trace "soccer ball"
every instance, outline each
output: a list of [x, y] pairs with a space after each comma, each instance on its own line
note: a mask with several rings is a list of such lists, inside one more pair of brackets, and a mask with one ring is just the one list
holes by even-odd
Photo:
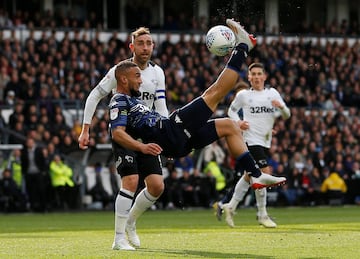
[[235, 36], [233, 32], [229, 27], [222, 25], [218, 25], [213, 27], [207, 32], [205, 40], [206, 41], [206, 45], [209, 51], [215, 55], [220, 56], [224, 56], [228, 54], [232, 51], [235, 46], [236, 42], [236, 40]]

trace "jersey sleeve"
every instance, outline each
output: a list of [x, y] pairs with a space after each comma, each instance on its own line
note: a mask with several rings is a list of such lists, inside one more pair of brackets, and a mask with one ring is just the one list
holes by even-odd
[[157, 87], [155, 91], [155, 98], [154, 105], [155, 111], [156, 111], [161, 115], [165, 117], [168, 117], [169, 114], [168, 109], [166, 103], [166, 91], [165, 76], [163, 71], [160, 67], [156, 65], [156, 71], [157, 75], [158, 83]]
[[274, 99], [279, 101], [281, 104], [286, 106], [286, 105], [280, 94], [276, 89], [272, 88], [270, 88], [272, 92], [272, 94]]
[[290, 109], [288, 108], [286, 104], [282, 98], [280, 94], [276, 89], [272, 88], [271, 88], [273, 92], [273, 94], [276, 100], [277, 100], [282, 104], [283, 108], [284, 109], [279, 109], [281, 115], [283, 119], [288, 119], [291, 115]]
[[92, 119], [94, 115], [96, 108], [101, 99], [102, 99], [109, 94], [112, 90], [112, 89], [116, 88], [115, 70], [115, 66], [111, 68], [98, 84], [90, 93], [86, 100], [84, 111], [83, 123], [86, 124], [91, 124]]
[[109, 105], [110, 128], [112, 129], [115, 128], [119, 126], [124, 126], [126, 128], [128, 115], [129, 107], [127, 98], [123, 95], [115, 95]]
[[239, 115], [239, 111], [242, 107], [242, 94], [240, 90], [236, 95], [234, 99], [230, 105], [229, 109], [228, 110], [228, 116], [233, 119], [237, 121], [241, 119]]

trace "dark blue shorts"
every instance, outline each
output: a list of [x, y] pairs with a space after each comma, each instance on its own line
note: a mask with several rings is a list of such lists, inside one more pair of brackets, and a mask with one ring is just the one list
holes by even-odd
[[213, 113], [201, 97], [195, 99], [187, 105], [173, 112], [170, 116], [170, 120], [165, 121], [163, 128], [163, 143], [159, 143], [164, 148], [163, 155], [170, 157], [181, 157], [186, 155], [194, 149], [199, 149], [204, 147], [219, 139], [216, 130], [215, 121], [210, 119]]

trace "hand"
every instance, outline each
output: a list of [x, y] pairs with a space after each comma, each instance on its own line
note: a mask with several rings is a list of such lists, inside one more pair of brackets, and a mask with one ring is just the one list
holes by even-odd
[[246, 121], [240, 120], [239, 119], [238, 124], [241, 130], [245, 130], [249, 129], [249, 123]]
[[155, 155], [160, 155], [163, 150], [158, 144], [154, 143], [150, 143], [146, 144], [142, 144], [140, 150], [142, 153], [157, 156]]
[[81, 131], [81, 133], [78, 139], [78, 141], [80, 149], [84, 149], [83, 150], [87, 149], [90, 141], [89, 140], [89, 132], [87, 131]]
[[281, 105], [280, 101], [276, 100], [272, 100], [271, 102], [272, 106], [276, 108], [283, 109], [284, 108], [282, 104]]

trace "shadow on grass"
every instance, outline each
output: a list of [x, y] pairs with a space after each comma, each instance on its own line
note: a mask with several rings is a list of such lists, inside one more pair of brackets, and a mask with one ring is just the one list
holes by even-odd
[[185, 258], [189, 256], [193, 258], [244, 258], [265, 259], [272, 259], [276, 257], [270, 256], [262, 256], [250, 254], [229, 253], [213, 252], [202, 251], [192, 250], [181, 250], [159, 249], [142, 249], [140, 248], [136, 251], [140, 251], [145, 254], [150, 253], [156, 253], [159, 255], [161, 254], [165, 256], [169, 256], [169, 258], [174, 257], [179, 257], [177, 256], [185, 257]]

